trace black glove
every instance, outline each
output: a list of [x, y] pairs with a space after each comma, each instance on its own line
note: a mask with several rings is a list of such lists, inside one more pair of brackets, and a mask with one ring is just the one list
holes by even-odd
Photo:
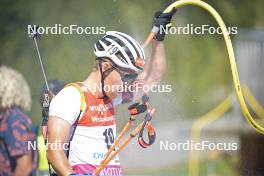
[[137, 115], [141, 113], [143, 113], [147, 110], [147, 106], [148, 105], [139, 103], [135, 103], [131, 105], [128, 107], [128, 108], [130, 115]]
[[[152, 24], [152, 28], [154, 26], [159, 28], [157, 29], [161, 29], [161, 25], [163, 29], [166, 29], [166, 27], [169, 23], [170, 24], [172, 16], [176, 13], [176, 9], [174, 7], [173, 10], [171, 12], [167, 13], [162, 13], [161, 11], [157, 11], [154, 15]], [[158, 41], [163, 41], [165, 37], [165, 31], [163, 30], [159, 30], [154, 39]]]
[[[149, 97], [147, 95], [143, 95], [141, 98], [141, 102], [140, 103], [138, 102], [133, 104], [128, 107], [128, 108], [130, 115], [134, 116], [140, 114], [140, 113], [144, 113], [147, 109], [148, 108], [146, 104], [149, 101]], [[129, 119], [133, 121], [134, 120], [136, 119]]]
[[51, 91], [47, 91], [45, 92], [41, 95], [40, 100], [42, 107], [42, 118], [43, 118], [42, 122], [42, 126], [43, 126], [47, 125], [49, 113], [49, 109], [50, 103], [52, 99], [54, 96], [54, 95]]

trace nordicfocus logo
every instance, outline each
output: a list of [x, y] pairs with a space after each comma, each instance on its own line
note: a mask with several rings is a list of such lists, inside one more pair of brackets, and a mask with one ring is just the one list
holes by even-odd
[[100, 104], [96, 106], [97, 105], [93, 105], [89, 106], [89, 109], [92, 111], [97, 111], [101, 113], [99, 114], [102, 114], [106, 111], [113, 108], [113, 107], [112, 103], [107, 103], [109, 104]]
[[[192, 34], [199, 35], [203, 35], [208, 34], [212, 35], [217, 34], [221, 35], [223, 33], [221, 27], [216, 27], [205, 24], [205, 25], [198, 26], [194, 26], [194, 24], [188, 24], [184, 26], [174, 26], [168, 27], [170, 26], [163, 27], [165, 26], [160, 26], [159, 31], [160, 33], [165, 32], [165, 34], [173, 34], [194, 35]], [[234, 35], [238, 34], [238, 27], [237, 27], [231, 26], [233, 27], [227, 27], [227, 31], [229, 35]]]
[[103, 26], [81, 26], [74, 24], [68, 26], [64, 26], [61, 24], [55, 24], [52, 26], [46, 26], [28, 25], [27, 27], [27, 31], [28, 35], [34, 34], [37, 33], [41, 35], [45, 34], [60, 35], [64, 34], [65, 35], [69, 35], [76, 34], [80, 35], [85, 34], [87, 35], [92, 34], [99, 34], [97, 35], [105, 34], [106, 32], [106, 28]]
[[56, 140], [56, 141], [52, 143], [48, 142], [46, 144], [42, 143], [37, 143], [37, 141], [29, 141], [25, 142], [27, 143], [27, 149], [28, 151], [33, 150], [48, 150], [46, 149], [53, 150], [62, 150], [66, 151], [69, 150], [69, 147], [68, 143], [65, 143], [60, 140]]
[[127, 92], [141, 92], [141, 91], [145, 92], [164, 93], [168, 93], [172, 92], [172, 85], [168, 84], [160, 84], [148, 85], [143, 82], [137, 80], [130, 84], [126, 82], [123, 82], [119, 85], [104, 85], [104, 87], [102, 87], [102, 84], [94, 84], [92, 89], [95, 90], [100, 90], [104, 89], [105, 92], [116, 92], [120, 93]]
[[164, 141], [160, 141], [160, 151], [193, 151], [191, 150], [198, 151], [211, 150], [228, 151], [235, 151], [239, 149], [239, 147], [238, 143], [232, 142], [220, 142], [216, 143], [208, 141], [194, 142], [196, 141], [190, 140], [186, 140], [188, 141], [180, 142], [174, 142]]

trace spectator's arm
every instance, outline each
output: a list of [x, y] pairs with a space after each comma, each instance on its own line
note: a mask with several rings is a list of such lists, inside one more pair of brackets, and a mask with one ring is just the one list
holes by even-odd
[[32, 160], [31, 155], [26, 154], [18, 157], [17, 156], [16, 163], [16, 167], [14, 172], [14, 176], [29, 176], [32, 171], [33, 167], [32, 169]]
[[27, 175], [27, 176], [31, 174], [31, 173], [33, 169], [34, 162], [33, 164], [34, 149], [28, 147], [30, 142], [35, 142], [33, 141], [34, 137], [34, 134], [32, 130], [32, 125], [30, 121], [26, 120], [21, 117], [17, 118], [16, 116], [13, 116], [9, 118], [7, 123], [10, 130], [7, 131], [5, 140], [8, 147], [8, 151], [11, 157], [13, 157], [16, 161], [16, 167], [14, 171], [14, 175], [23, 175], [21, 176]]

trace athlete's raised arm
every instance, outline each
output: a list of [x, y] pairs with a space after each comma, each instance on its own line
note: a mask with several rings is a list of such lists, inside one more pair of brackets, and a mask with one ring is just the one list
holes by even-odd
[[167, 13], [157, 12], [154, 14], [153, 23], [152, 25], [160, 29], [160, 31], [157, 33], [152, 43], [152, 47], [151, 58], [149, 62], [147, 64], [145, 68], [144, 75], [144, 83], [148, 85], [159, 84], [162, 79], [165, 73], [166, 67], [166, 61], [165, 48], [163, 42], [163, 41], [165, 37], [165, 31], [161, 30], [166, 28], [166, 27], [170, 22], [173, 15], [176, 11], [176, 10], [171, 11], [173, 12]]

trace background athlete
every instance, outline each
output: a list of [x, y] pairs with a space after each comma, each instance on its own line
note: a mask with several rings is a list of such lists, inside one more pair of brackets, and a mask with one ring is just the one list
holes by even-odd
[[[108, 31], [105, 36], [98, 41], [94, 46], [94, 52], [96, 56], [96, 64], [95, 68], [84, 81], [66, 87], [55, 96], [51, 102], [49, 111], [48, 132], [48, 144], [57, 144], [57, 146], [48, 145], [47, 156], [50, 163], [58, 175], [66, 176], [74, 173], [81, 174], [91, 174], [99, 164], [105, 154], [115, 139], [116, 129], [115, 113], [114, 109], [116, 105], [134, 100], [136, 95], [131, 92], [125, 92], [119, 93], [118, 86], [122, 86], [122, 84], [133, 84], [138, 80], [149, 86], [154, 85], [159, 83], [164, 75], [166, 66], [165, 53], [163, 42], [165, 36], [165, 32], [160, 32], [156, 35], [152, 45], [151, 62], [146, 62], [144, 53], [138, 42], [130, 36], [120, 32], [112, 31]], [[120, 163], [117, 156], [101, 171], [100, 175], [121, 175]], [[154, 15], [153, 22], [153, 26], [164, 27], [170, 23], [172, 15], [176, 12], [175, 11], [165, 14], [158, 12]], [[68, 142], [71, 139], [69, 151], [65, 153], [63, 149], [63, 144]], [[80, 114], [80, 108], [82, 104], [82, 94], [79, 92], [83, 92], [84, 98], [84, 111]], [[106, 91], [106, 87], [112, 87], [116, 87], [110, 91]], [[72, 130], [76, 124], [76, 129], [72, 136]]]

